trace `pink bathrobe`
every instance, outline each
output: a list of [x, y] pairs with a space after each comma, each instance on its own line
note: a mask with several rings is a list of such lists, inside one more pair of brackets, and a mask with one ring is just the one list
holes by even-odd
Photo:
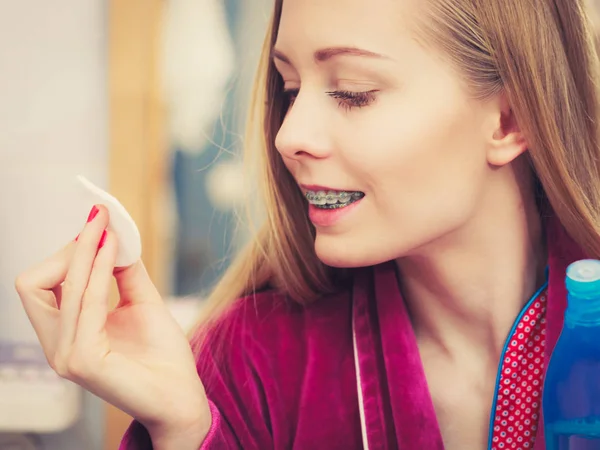
[[[211, 405], [213, 422], [210, 432], [201, 448], [205, 450], [227, 449], [260, 450], [356, 449], [383, 450], [443, 449], [443, 443], [412, 326], [399, 289], [395, 264], [390, 262], [373, 267], [356, 270], [350, 286], [342, 292], [303, 307], [274, 292], [261, 293], [241, 301], [227, 318], [221, 330], [226, 338], [197, 356], [199, 374], [205, 385]], [[549, 219], [546, 225], [549, 254], [546, 323], [545, 368], [562, 328], [566, 299], [564, 280], [567, 265], [585, 256], [564, 231], [556, 219]], [[150, 450], [152, 446], [146, 430], [135, 421], [124, 437], [120, 450]], [[542, 420], [538, 429], [534, 450], [545, 450]]]

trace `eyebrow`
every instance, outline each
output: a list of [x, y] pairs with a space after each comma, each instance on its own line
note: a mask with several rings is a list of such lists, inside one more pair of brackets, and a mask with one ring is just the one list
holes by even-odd
[[[315, 62], [319, 63], [324, 62], [338, 56], [345, 56], [366, 57], [378, 59], [385, 59], [392, 60], [388, 56], [355, 47], [331, 47], [318, 50], [314, 53], [313, 58]], [[281, 51], [274, 48], [271, 51], [271, 58], [279, 60], [287, 64], [291, 65], [290, 59]]]

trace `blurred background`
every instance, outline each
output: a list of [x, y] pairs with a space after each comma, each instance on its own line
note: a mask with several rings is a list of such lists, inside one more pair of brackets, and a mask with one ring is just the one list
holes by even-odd
[[244, 233], [235, 233], [234, 209], [240, 202], [242, 191], [239, 157], [250, 90], [271, 7], [271, 0], [59, 0], [55, 2], [1, 0], [0, 11], [0, 249], [0, 450], [115, 450], [130, 418], [70, 383], [58, 378], [48, 367], [13, 286], [17, 274], [51, 254], [75, 237], [85, 222], [90, 205], [82, 200], [74, 179], [81, 174], [119, 199], [136, 221], [142, 237], [144, 261], [152, 277], [184, 328], [189, 326], [207, 293], [245, 239]]
[[54, 252], [78, 234], [90, 208], [79, 196], [74, 177], [79, 174], [118, 197], [137, 223], [143, 240], [143, 259], [150, 274], [184, 328], [190, 327], [203, 298], [248, 236], [236, 231], [234, 209], [240, 205], [243, 193], [239, 159], [250, 89], [273, 0], [60, 0], [52, 2], [0, 0], [0, 249], [0, 450], [115, 450], [130, 418], [68, 382], [60, 379], [49, 369], [13, 286], [15, 275]]

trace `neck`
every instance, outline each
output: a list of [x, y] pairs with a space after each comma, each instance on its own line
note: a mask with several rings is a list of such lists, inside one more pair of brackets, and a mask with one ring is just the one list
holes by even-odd
[[413, 321], [413, 325], [420, 344], [434, 347], [453, 358], [476, 357], [497, 362], [514, 321], [526, 302], [543, 283], [546, 264], [544, 233], [533, 195], [518, 189], [496, 189], [485, 195], [482, 204], [490, 206], [477, 209], [479, 214], [462, 227], [414, 254], [398, 259], [402, 291]]

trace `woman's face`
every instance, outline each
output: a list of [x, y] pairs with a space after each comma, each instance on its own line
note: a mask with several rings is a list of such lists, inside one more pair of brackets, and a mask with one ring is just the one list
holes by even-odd
[[[338, 267], [352, 267], [369, 265], [413, 254], [441, 239], [446, 239], [472, 220], [488, 189], [491, 167], [487, 159], [487, 147], [498, 117], [496, 103], [475, 100], [470, 97], [461, 78], [441, 56], [419, 44], [409, 26], [416, 19], [418, 0], [285, 0], [273, 58], [292, 103], [276, 138], [276, 146], [291, 174], [316, 205], [309, 205], [309, 215], [316, 228], [316, 253], [324, 263]], [[323, 198], [319, 191], [336, 191], [328, 198]]]

